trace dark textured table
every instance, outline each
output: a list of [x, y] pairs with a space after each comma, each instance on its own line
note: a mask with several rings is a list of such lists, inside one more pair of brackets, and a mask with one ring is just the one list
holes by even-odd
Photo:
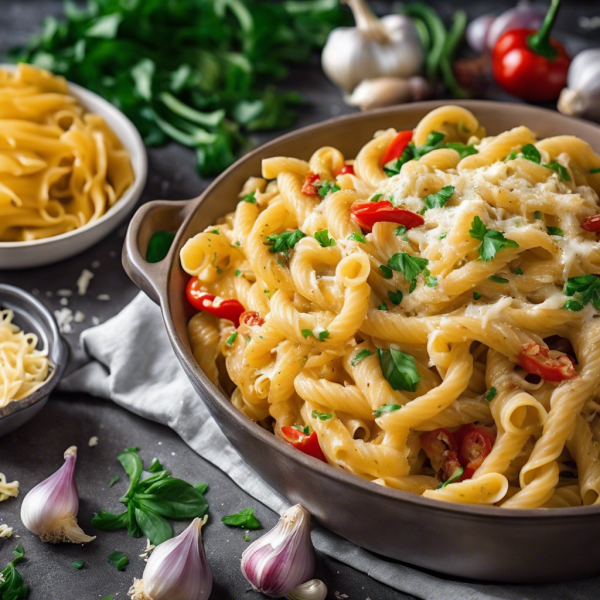
[[[115, 455], [126, 446], [138, 446], [146, 463], [156, 456], [175, 475], [191, 482], [206, 481], [211, 487], [207, 495], [211, 518], [203, 531], [207, 556], [214, 576], [213, 600], [263, 598], [251, 590], [239, 571], [239, 559], [246, 545], [243, 530], [225, 528], [219, 517], [253, 505], [265, 529], [273, 526], [278, 517], [238, 488], [228, 476], [197, 456], [171, 430], [133, 415], [113, 404], [81, 395], [55, 393], [46, 407], [32, 422], [0, 440], [0, 472], [21, 482], [22, 495], [62, 464], [62, 453], [70, 444], [79, 446], [78, 483], [81, 501], [79, 520], [87, 534], [100, 534], [89, 546], [43, 544], [20, 525], [19, 510], [22, 497], [0, 503], [0, 522], [14, 526], [19, 540], [0, 540], [0, 569], [12, 557], [11, 552], [17, 541], [25, 547], [26, 560], [18, 567], [31, 589], [30, 600], [88, 600], [111, 595], [123, 600], [134, 576], [140, 578], [145, 564], [141, 557], [146, 538], [132, 539], [124, 532], [97, 532], [88, 524], [93, 513], [101, 508], [118, 511], [122, 506], [116, 501], [125, 489], [124, 477]], [[75, 282], [84, 267], [95, 273], [86, 296], [68, 298], [69, 309], [82, 311], [86, 318], [80, 323], [72, 323], [73, 332], [65, 336], [75, 351], [79, 332], [114, 315], [133, 298], [138, 291], [126, 276], [119, 260], [125, 229], [125, 225], [83, 254], [55, 265], [16, 272], [0, 272], [0, 280], [34, 292], [52, 311], [61, 309], [60, 289], [76, 290]], [[149, 151], [149, 175], [142, 202], [157, 198], [178, 199], [196, 197], [209, 183], [198, 178], [194, 168], [194, 152], [173, 144]], [[62, 0], [0, 0], [0, 52], [23, 42], [40, 29], [44, 17], [62, 14]], [[348, 112], [338, 91], [324, 79], [316, 61], [295, 69], [289, 87], [301, 91], [308, 103], [297, 123], [298, 127]], [[380, 600], [409, 598], [330, 558], [319, 556], [316, 576], [327, 582], [331, 598], [347, 597], [351, 600]], [[598, 30], [583, 30], [579, 25], [581, 17], [600, 15], [599, 1], [566, 2], [557, 28], [573, 53], [599, 39]], [[511, 6], [511, 2], [474, 2], [466, 8], [470, 17]], [[107, 563], [107, 555], [121, 549], [132, 561], [123, 573]], [[463, 3], [432, 1], [446, 17]], [[485, 95], [490, 98], [511, 100], [492, 86]], [[81, 572], [72, 568], [71, 562], [78, 559], [86, 561]], [[112, 488], [107, 487], [112, 475], [121, 474], [121, 480]], [[88, 440], [97, 435], [98, 445], [90, 448]], [[264, 135], [256, 138], [257, 143], [274, 136]], [[108, 293], [110, 302], [97, 299]], [[174, 523], [178, 533], [184, 523]], [[253, 532], [253, 540], [261, 533]]]

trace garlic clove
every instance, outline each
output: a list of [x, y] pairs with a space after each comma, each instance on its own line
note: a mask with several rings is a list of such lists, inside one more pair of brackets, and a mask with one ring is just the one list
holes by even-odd
[[275, 527], [248, 547], [242, 555], [241, 566], [242, 573], [255, 590], [271, 597], [279, 598], [290, 594], [296, 587], [310, 579], [314, 573], [316, 561], [315, 553], [310, 536], [310, 515], [301, 505], [296, 505], [284, 512]]
[[48, 478], [36, 486], [25, 496], [21, 508], [21, 519], [25, 527], [33, 533], [38, 535], [43, 542], [54, 543], [64, 542], [79, 543], [86, 543], [94, 540], [96, 536], [89, 536], [84, 533], [79, 526], [76, 518], [79, 506], [79, 501], [75, 478], [75, 469], [77, 454], [77, 447], [71, 446], [64, 453], [65, 462], [61, 468]]
[[206, 557], [202, 541], [201, 528], [206, 521], [206, 516], [204, 519], [196, 518], [185, 531], [176, 537], [159, 544], [154, 550], [148, 561], [141, 580], [135, 579], [133, 584], [128, 593], [132, 600], [207, 600], [212, 592], [212, 575]]
[[316, 579], [312, 579], [294, 588], [286, 597], [287, 600], [325, 600], [327, 595], [327, 586], [320, 580]]
[[411, 98], [411, 89], [407, 80], [393, 77], [379, 77], [381, 78], [368, 79], [361, 82], [354, 90], [350, 96], [345, 98], [346, 103], [352, 106], [358, 106], [362, 111], [406, 102]]

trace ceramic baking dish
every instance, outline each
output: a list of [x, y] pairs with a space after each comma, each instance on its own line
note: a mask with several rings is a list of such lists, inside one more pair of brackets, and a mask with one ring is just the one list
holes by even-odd
[[[302, 454], [238, 412], [225, 395], [210, 382], [191, 356], [186, 326], [193, 312], [182, 293], [188, 277], [179, 266], [179, 251], [186, 240], [235, 208], [242, 185], [249, 176], [261, 174], [261, 159], [279, 155], [308, 159], [313, 150], [329, 144], [340, 149], [346, 157], [354, 157], [375, 131], [386, 128], [411, 129], [427, 112], [447, 102], [436, 101], [411, 104], [335, 119], [290, 133], [246, 155], [220, 176], [200, 197], [189, 201], [153, 201], [139, 208], [130, 225], [123, 254], [124, 265], [131, 279], [162, 307], [165, 325], [176, 354], [193, 385], [232, 444], [246, 461], [271, 487], [294, 503], [302, 503], [322, 525], [363, 547], [381, 555], [454, 576], [506, 582], [546, 582], [578, 578], [600, 573], [600, 506], [554, 509], [512, 510], [445, 503], [375, 485]], [[564, 134], [578, 135], [600, 152], [600, 127], [544, 109], [523, 105], [481, 101], [466, 101], [457, 103], [473, 112], [491, 135], [524, 123], [542, 137]], [[169, 255], [160, 263], [149, 264], [143, 259], [151, 234], [158, 229], [178, 231]]]

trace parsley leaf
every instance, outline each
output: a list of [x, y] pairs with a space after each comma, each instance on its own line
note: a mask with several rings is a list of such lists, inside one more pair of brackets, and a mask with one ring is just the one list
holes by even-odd
[[464, 471], [464, 467], [461, 467], [457, 468], [449, 479], [439, 485], [437, 489], [441, 489], [452, 483], [461, 477]]
[[574, 300], [567, 300], [563, 306], [564, 309], [570, 310], [574, 312], [578, 312], [582, 310], [583, 310], [584, 306], [578, 302]]
[[314, 232], [314, 237], [319, 243], [322, 247], [327, 247], [336, 246], [337, 244], [335, 239], [329, 237], [328, 233], [328, 229], [322, 229], [324, 230]]
[[332, 193], [342, 190], [336, 183], [331, 181], [326, 180], [318, 184], [318, 194], [324, 198], [328, 193]]
[[254, 190], [248, 194], [242, 198], [241, 198], [240, 202], [244, 202], [253, 204], [257, 204], [257, 201], [255, 197], [255, 190]]
[[365, 243], [367, 242], [366, 238], [364, 235], [354, 232], [346, 239], [350, 240]]
[[383, 302], [378, 306], [378, 310], [384, 311], [388, 311], [388, 309], [387, 305]]
[[520, 155], [521, 157], [526, 159], [537, 164], [541, 164], [541, 156], [539, 150], [532, 144], [527, 144], [522, 147]]
[[565, 235], [564, 234], [563, 230], [557, 227], [552, 227], [548, 226], [547, 229], [548, 234], [550, 235], [563, 237]]
[[514, 275], [521, 275], [523, 274], [523, 270], [521, 268], [517, 268], [512, 271]]
[[384, 173], [389, 177], [391, 177], [400, 173], [403, 165], [407, 162], [415, 158], [413, 151], [414, 146], [411, 141], [407, 146], [402, 153], [400, 157], [389, 162], [384, 165], [383, 168]]
[[467, 145], [457, 142], [450, 142], [445, 145], [446, 148], [452, 149], [458, 152], [461, 159], [462, 159], [470, 155], [477, 154], [479, 150], [475, 149], [474, 144]]
[[541, 220], [543, 215], [541, 211], [535, 211], [534, 214], [534, 219], [539, 220]]
[[490, 402], [493, 400], [497, 393], [497, 389], [495, 387], [491, 387], [484, 395], [484, 399]]
[[419, 159], [424, 155], [434, 150], [438, 149], [442, 147], [444, 138], [446, 137], [444, 133], [433, 131], [428, 134], [428, 135], [424, 144], [420, 146], [412, 146], [412, 151], [415, 159]]
[[388, 291], [388, 296], [390, 300], [393, 304], [398, 305], [402, 302], [403, 297], [403, 293], [399, 290], [395, 291], [397, 292]]
[[310, 336], [315, 337], [313, 332], [309, 329], [302, 329], [301, 332], [302, 336], [306, 339]]
[[[591, 300], [596, 308], [600, 310], [600, 278], [592, 274], [569, 278], [566, 282], [562, 291], [568, 296], [574, 296], [579, 302], [583, 306], [587, 305]], [[565, 307], [571, 310], [580, 310], [572, 303]]]
[[517, 158], [517, 154], [516, 150], [513, 149], [503, 160], [503, 162], [507, 162], [511, 160], [513, 160]]
[[475, 216], [471, 225], [472, 229], [468, 231], [471, 237], [482, 241], [478, 252], [481, 259], [487, 262], [493, 259], [497, 252], [505, 248], [515, 248], [520, 247], [516, 241], [505, 238], [503, 232], [498, 231], [487, 228], [485, 224], [479, 216]]
[[319, 341], [323, 341], [328, 338], [330, 334], [329, 333], [327, 330], [323, 330], [325, 331], [320, 332], [318, 336]]
[[419, 375], [414, 357], [395, 349], [383, 350], [378, 348], [377, 353], [384, 378], [389, 382], [392, 388], [397, 391], [406, 391], [415, 392], [418, 384], [423, 378]]
[[313, 410], [311, 414], [312, 417], [321, 421], [327, 421], [331, 419], [332, 419], [333, 415], [329, 413], [322, 413], [318, 411], [314, 410]]
[[442, 240], [446, 238], [448, 234], [446, 233], [441, 234], [438, 238], [440, 240]]
[[385, 279], [389, 279], [393, 277], [393, 272], [388, 266], [384, 265], [380, 265], [379, 268], [381, 271], [382, 275]]
[[382, 193], [377, 193], [371, 197], [369, 201], [371, 202], [375, 202], [379, 200], [383, 195]]
[[227, 346], [228, 345], [232, 345], [237, 337], [238, 336], [238, 332], [236, 331], [231, 334], [226, 341]]
[[505, 278], [499, 276], [493, 275], [494, 276], [490, 276], [489, 279], [497, 283], [505, 284], [510, 282], [509, 281], [509, 280]]
[[240, 277], [238, 276], [242, 275], [242, 271], [238, 269], [237, 268], [234, 272], [235, 277]]
[[318, 334], [318, 337], [314, 334], [312, 330], [308, 329], [303, 329], [302, 328], [301, 333], [306, 340], [309, 336], [311, 336], [320, 341], [323, 341], [329, 337], [329, 333], [326, 329]]
[[559, 175], [561, 180], [565, 182], [571, 181], [571, 179], [566, 168], [562, 165], [556, 161], [551, 162], [553, 163], [547, 164], [542, 165], [549, 169], [556, 171]]
[[399, 225], [395, 230], [395, 235], [402, 238], [404, 241], [408, 241], [408, 237], [406, 234], [407, 230], [406, 226], [402, 225]]
[[361, 349], [351, 360], [351, 364], [352, 366], [356, 366], [358, 364], [363, 360], [374, 353], [367, 349]]
[[225, 525], [237, 527], [250, 530], [255, 530], [261, 528], [261, 523], [254, 515], [254, 508], [250, 508], [241, 510], [234, 514], [222, 517], [221, 520]]
[[304, 426], [297, 424], [296, 424], [291, 427], [297, 430], [306, 435], [309, 435], [310, 429], [310, 428], [308, 425]]
[[427, 196], [423, 199], [426, 209], [439, 208], [443, 207], [447, 203], [454, 193], [455, 189], [453, 185], [449, 185], [444, 187], [438, 192]]
[[429, 261], [425, 258], [415, 257], [408, 254], [400, 252], [393, 255], [388, 261], [388, 267], [396, 271], [402, 272], [406, 279], [411, 282], [415, 282], [418, 275], [424, 271], [427, 266]]
[[296, 230], [291, 232], [284, 232], [280, 234], [273, 234], [267, 235], [265, 245], [270, 246], [269, 251], [273, 253], [282, 252], [289, 261], [289, 251], [294, 248], [296, 243], [306, 235], [299, 229]]
[[474, 292], [473, 293], [473, 298], [474, 300], [478, 300], [482, 297], [480, 293]]
[[398, 410], [403, 407], [400, 405], [389, 403], [390, 404], [385, 404], [379, 407], [377, 410], [372, 413], [377, 418], [390, 413]]

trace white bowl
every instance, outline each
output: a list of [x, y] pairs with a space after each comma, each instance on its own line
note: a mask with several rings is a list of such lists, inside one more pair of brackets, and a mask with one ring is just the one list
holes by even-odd
[[[119, 200], [99, 219], [89, 223], [78, 229], [53, 237], [30, 241], [10, 242], [0, 242], [0, 269], [19, 269], [39, 266], [57, 262], [80, 253], [99, 241], [117, 227], [132, 211], [143, 190], [147, 175], [147, 157], [144, 144], [136, 128], [128, 118], [110, 103], [94, 93], [78, 85], [68, 82], [69, 90], [89, 112], [101, 115], [109, 127], [114, 131], [129, 154], [134, 174], [134, 181]], [[0, 65], [1, 69], [14, 70], [16, 65]]]

